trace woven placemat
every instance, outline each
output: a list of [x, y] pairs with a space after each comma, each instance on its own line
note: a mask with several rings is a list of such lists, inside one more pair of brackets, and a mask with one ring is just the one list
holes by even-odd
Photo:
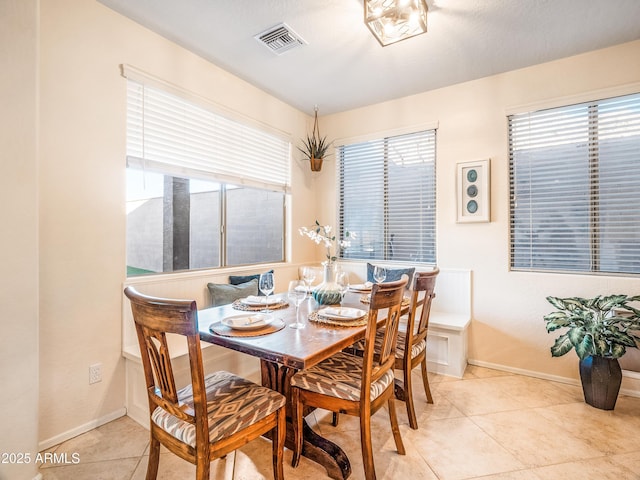
[[255, 305], [257, 306], [243, 304], [241, 300], [236, 300], [232, 303], [232, 307], [237, 310], [248, 311], [261, 311], [266, 309], [271, 310], [277, 310], [287, 308], [289, 307], [289, 303], [285, 301], [280, 302], [275, 304], [265, 305]]
[[362, 326], [366, 325], [368, 319], [366, 314], [356, 319], [346, 319], [344, 320], [327, 318], [319, 315], [317, 311], [313, 311], [308, 315], [308, 319], [311, 321], [324, 324], [328, 324], [338, 326], [349, 327]]
[[209, 328], [212, 332], [222, 336], [237, 337], [247, 337], [260, 336], [276, 332], [285, 327], [285, 323], [280, 317], [268, 325], [263, 328], [252, 330], [239, 330], [233, 329], [221, 323], [213, 323]]

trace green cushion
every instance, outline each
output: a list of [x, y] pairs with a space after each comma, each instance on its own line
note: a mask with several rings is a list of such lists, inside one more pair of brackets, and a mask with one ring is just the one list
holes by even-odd
[[258, 291], [258, 280], [254, 279], [247, 282], [237, 285], [208, 283], [207, 286], [211, 295], [212, 306], [217, 306], [229, 304], [238, 299], [246, 297], [250, 295], [257, 295]]
[[[411, 288], [411, 284], [415, 271], [415, 267], [407, 268], [403, 268], [393, 269], [385, 267], [386, 277], [383, 283], [397, 281], [401, 279], [403, 275], [407, 275], [408, 279], [407, 288]], [[375, 283], [375, 279], [373, 278], [373, 274], [375, 266], [367, 262], [367, 281]]]
[[[233, 276], [229, 276], [229, 283], [232, 285], [237, 285], [246, 283], [254, 279], [258, 282], [259, 280], [260, 274], [254, 274], [256, 275]], [[258, 291], [257, 295], [264, 295], [262, 292]], [[274, 273], [273, 269], [265, 273]]]

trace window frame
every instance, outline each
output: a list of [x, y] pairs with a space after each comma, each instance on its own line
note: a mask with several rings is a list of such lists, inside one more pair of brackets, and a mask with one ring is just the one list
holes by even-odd
[[382, 142], [385, 160], [383, 169], [386, 173], [382, 176], [388, 179], [389, 162], [393, 161], [388, 151], [389, 142], [404, 136], [418, 135], [424, 133], [432, 137], [433, 148], [430, 154], [433, 162], [431, 184], [433, 192], [433, 217], [431, 234], [433, 241], [426, 249], [432, 248], [434, 257], [427, 260], [396, 259], [388, 258], [392, 247], [390, 242], [389, 221], [388, 211], [390, 206], [388, 194], [389, 182], [384, 182], [384, 200], [382, 208], [384, 220], [383, 232], [384, 240], [383, 244], [384, 258], [345, 257], [345, 251], [341, 250], [338, 257], [341, 261], [360, 262], [373, 261], [383, 263], [433, 265], [437, 265], [437, 220], [438, 216], [437, 207], [437, 138], [438, 122], [432, 123], [357, 137], [351, 138], [336, 142], [336, 155], [337, 159], [336, 174], [337, 196], [336, 209], [337, 229], [341, 238], [345, 236], [348, 228], [344, 223], [343, 180], [343, 152], [344, 148], [362, 145], [372, 142]]
[[[287, 206], [290, 202], [291, 180], [292, 143], [289, 135], [213, 103], [197, 95], [156, 78], [128, 65], [122, 65], [122, 74], [127, 80], [127, 168], [153, 172], [168, 177], [210, 181], [219, 184], [218, 266], [191, 268], [191, 257], [188, 269], [157, 271], [147, 275], [161, 275], [253, 265], [262, 265], [285, 262], [287, 257], [288, 233]], [[228, 247], [229, 220], [228, 215], [228, 191], [234, 187], [282, 194], [281, 224], [282, 230], [279, 252], [280, 259], [230, 265]], [[202, 138], [200, 130], [195, 130], [197, 137], [192, 145], [188, 112], [195, 110], [204, 123], [211, 122], [209, 129], [213, 134], [212, 150], [208, 150], [197, 142]], [[152, 92], [154, 101], [167, 99], [167, 120], [163, 120], [164, 104], [157, 110], [147, 109], [145, 92]], [[176, 135], [174, 116], [178, 108], [185, 108], [184, 121], [184, 138]], [[154, 143], [154, 148], [145, 148], [145, 133]], [[251, 135], [257, 135], [255, 144], [250, 148], [246, 146]], [[177, 138], [178, 143], [165, 142], [166, 138]], [[255, 148], [265, 153], [263, 157], [256, 155]], [[192, 120], [192, 125], [202, 129], [200, 124]], [[163, 136], [164, 123], [169, 129]], [[145, 122], [152, 122], [149, 127], [145, 130]], [[131, 278], [143, 274], [126, 275]], [[264, 175], [260, 173], [261, 169], [268, 171]], [[251, 163], [246, 164], [247, 154]], [[185, 146], [184, 153], [179, 149]]]
[[[509, 178], [509, 270], [517, 272], [552, 273], [601, 276], [622, 276], [635, 277], [640, 276], [640, 268], [636, 271], [603, 270], [603, 265], [609, 257], [601, 252], [603, 244], [602, 237], [615, 230], [615, 226], [607, 217], [607, 211], [600, 216], [602, 206], [614, 195], [609, 192], [614, 189], [610, 186], [602, 197], [600, 190], [607, 185], [600, 175], [603, 166], [610, 166], [611, 155], [601, 150], [602, 143], [606, 146], [607, 134], [600, 136], [601, 123], [612, 129], [609, 120], [603, 115], [601, 119], [599, 110], [603, 107], [608, 108], [617, 102], [624, 102], [627, 97], [634, 103], [630, 107], [635, 110], [640, 102], [640, 83], [622, 88], [609, 89], [587, 95], [576, 96], [512, 109], [506, 112], [508, 144]], [[588, 218], [587, 222], [588, 226], [588, 248], [589, 266], [585, 269], [584, 264], [579, 264], [579, 257], [575, 257], [578, 265], [574, 268], [546, 268], [529, 261], [529, 265], [516, 265], [517, 249], [514, 230], [516, 221], [515, 206], [517, 202], [514, 177], [513, 118], [539, 114], [569, 114], [570, 110], [580, 108], [586, 110], [585, 124], [586, 140], [582, 142], [587, 153], [584, 158], [580, 157], [589, 166], [586, 170], [588, 181], [582, 184], [583, 189], [588, 190]], [[615, 138], [623, 138], [629, 135], [637, 138], [640, 128], [625, 130]], [[628, 155], [617, 162], [615, 166], [634, 160], [634, 156]], [[615, 246], [625, 237], [621, 235], [614, 237], [609, 244]], [[536, 252], [535, 244], [531, 241], [527, 250], [530, 256]], [[546, 243], [552, 248], [562, 248], [563, 244]], [[553, 258], [548, 256], [542, 262], [553, 263]], [[578, 145], [578, 141], [572, 142], [565, 139], [567, 145]], [[541, 141], [533, 136], [523, 141]], [[550, 124], [550, 128], [558, 128], [556, 124]], [[534, 195], [527, 197], [532, 203]], [[622, 141], [614, 146], [620, 148]], [[620, 122], [621, 115], [614, 120]], [[615, 136], [609, 132], [610, 137]], [[531, 207], [532, 212], [536, 207]]]

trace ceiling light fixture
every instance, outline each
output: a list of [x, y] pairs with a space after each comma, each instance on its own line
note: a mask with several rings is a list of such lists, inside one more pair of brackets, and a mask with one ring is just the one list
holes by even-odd
[[428, 8], [425, 0], [364, 0], [364, 17], [365, 23], [383, 47], [426, 32], [427, 28], [427, 14]]

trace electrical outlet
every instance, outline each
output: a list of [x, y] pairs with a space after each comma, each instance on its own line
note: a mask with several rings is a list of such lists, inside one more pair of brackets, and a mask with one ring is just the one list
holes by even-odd
[[89, 366], [89, 384], [93, 384], [99, 382], [101, 382], [102, 378], [101, 371], [102, 367], [102, 363], [97, 363]]

